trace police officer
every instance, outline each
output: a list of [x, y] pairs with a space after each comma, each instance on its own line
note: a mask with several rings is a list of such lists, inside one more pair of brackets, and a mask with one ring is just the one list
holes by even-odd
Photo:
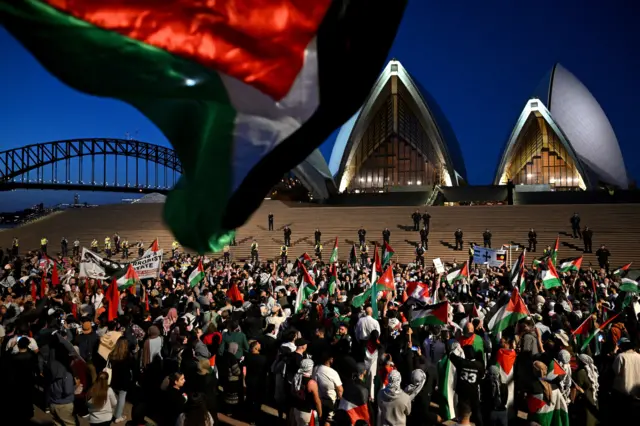
[[463, 233], [460, 227], [454, 232], [455, 242], [455, 250], [459, 250], [462, 251], [463, 247]]
[[127, 239], [125, 238], [124, 237], [121, 243], [122, 255], [122, 259], [128, 259], [129, 257], [129, 243]]
[[321, 243], [321, 235], [322, 235], [318, 228], [317, 227], [314, 233], [315, 243], [316, 245]]
[[362, 245], [366, 245], [366, 231], [362, 225], [358, 231], [358, 235], [359, 243], [362, 247]]
[[571, 227], [572, 227], [573, 238], [581, 238], [580, 225], [580, 217], [577, 212], [570, 218]]
[[61, 242], [61, 253], [63, 257], [66, 257], [68, 253], [68, 240], [64, 237], [62, 237]]
[[426, 211], [425, 212], [422, 216], [423, 224], [428, 230], [430, 226], [430, 218], [431, 218], [430, 214]]
[[79, 256], [80, 252], [79, 247], [80, 249], [80, 242], [78, 238], [76, 238], [73, 243], [73, 256]]
[[416, 247], [416, 265], [419, 265], [424, 266], [424, 259], [425, 249], [422, 243]]
[[44, 238], [41, 238], [41, 249], [42, 253], [46, 254], [47, 252], [48, 239], [46, 237], [42, 237]]
[[106, 237], [104, 241], [105, 248], [105, 252], [108, 258], [112, 257], [111, 256], [111, 239], [108, 237]]
[[316, 257], [320, 260], [322, 260], [322, 253], [323, 247], [320, 241], [317, 241], [315, 247], [315, 251]]
[[536, 232], [532, 227], [528, 233], [528, 240], [529, 248], [528, 246], [529, 251], [534, 252], [536, 251], [537, 239], [537, 234]]
[[139, 240], [137, 244], [138, 252], [138, 257], [139, 257], [143, 256], [144, 252], [144, 244], [142, 240]]
[[98, 247], [98, 243], [97, 239], [94, 238], [91, 243], [91, 249], [94, 253], [98, 253], [99, 249]]
[[178, 242], [174, 240], [172, 243], [172, 257], [175, 257], [177, 251], [179, 247], [179, 243]]
[[420, 238], [421, 244], [426, 251], [428, 248], [428, 236], [429, 232], [427, 227], [425, 227], [421, 229], [419, 233], [420, 234]]
[[587, 253], [591, 253], [592, 251], [592, 242], [593, 232], [589, 227], [585, 227], [583, 232], [582, 233], [583, 240], [584, 244], [584, 252]]
[[281, 261], [283, 266], [287, 264], [288, 248], [289, 247], [285, 244], [281, 246], [280, 253]]
[[368, 248], [366, 244], [365, 243], [361, 243], [360, 248], [361, 262], [362, 266], [366, 266], [368, 261]]
[[291, 229], [287, 226], [285, 226], [283, 230], [284, 242], [285, 245], [289, 247], [291, 246], [291, 233], [292, 233]]
[[486, 229], [483, 234], [483, 238], [484, 248], [491, 248], [491, 241], [492, 235], [489, 229]]
[[269, 212], [268, 217], [268, 229], [269, 231], [273, 231], [274, 227], [274, 217], [273, 213]]
[[467, 264], [471, 265], [473, 264], [474, 256], [474, 250], [473, 246], [470, 246], [468, 250], [469, 259], [469, 263]]
[[390, 244], [390, 230], [387, 228], [385, 228], [382, 232], [383, 241], [388, 244]]
[[14, 237], [12, 243], [12, 255], [14, 256], [18, 256], [19, 252], [19, 242], [18, 238]]
[[253, 240], [253, 241], [250, 247], [251, 259], [251, 263], [255, 264], [259, 261], [258, 250], [258, 244], [256, 240]]
[[116, 253], [120, 252], [121, 248], [121, 239], [118, 233], [116, 232], [114, 235], [113, 240], [115, 248], [115, 253]]
[[230, 259], [230, 247], [227, 243], [223, 248], [223, 262], [225, 265], [229, 263]]
[[411, 216], [413, 221], [414, 232], [415, 231], [419, 231], [420, 227], [420, 223], [421, 215], [417, 209]]

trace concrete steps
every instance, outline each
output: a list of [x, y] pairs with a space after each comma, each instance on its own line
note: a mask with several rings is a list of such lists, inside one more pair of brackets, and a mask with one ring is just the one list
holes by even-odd
[[[582, 256], [582, 241], [570, 238], [569, 218], [575, 212], [580, 213], [582, 226], [588, 226], [594, 231], [593, 250], [605, 243], [611, 252], [611, 266], [616, 267], [633, 260], [640, 266], [640, 252], [636, 246], [640, 228], [640, 204], [600, 204], [590, 205], [470, 206], [456, 207], [429, 207], [431, 222], [427, 260], [439, 257], [444, 261], [463, 260], [467, 257], [467, 249], [471, 243], [482, 244], [482, 232], [487, 228], [491, 229], [493, 248], [512, 241], [526, 246], [529, 227], [536, 229], [538, 236], [538, 255], [560, 235], [560, 258]], [[367, 231], [367, 241], [382, 242], [381, 232], [387, 226], [391, 232], [391, 245], [396, 252], [396, 260], [406, 262], [414, 260], [414, 244], [419, 241], [418, 232], [410, 231], [412, 223], [410, 216], [417, 206], [395, 207], [333, 207], [313, 206], [291, 207], [281, 202], [267, 200], [242, 228], [238, 230], [237, 239], [238, 245], [231, 248], [233, 259], [245, 259], [249, 257], [249, 248], [253, 238], [259, 242], [261, 258], [277, 258], [283, 241], [282, 227], [289, 225], [292, 230], [290, 256], [298, 256], [304, 252], [313, 255], [315, 227], [321, 229], [325, 260], [329, 256], [335, 237], [339, 236], [340, 258], [346, 261], [352, 244], [357, 241], [357, 229], [362, 225]], [[117, 232], [132, 244], [141, 238], [147, 247], [156, 236], [164, 250], [170, 250], [173, 237], [162, 222], [162, 204], [157, 204], [105, 205], [94, 209], [71, 210], [16, 229], [0, 233], [0, 247], [9, 248], [14, 235], [20, 239], [21, 252], [39, 248], [39, 240], [44, 235], [50, 240], [50, 252], [59, 252], [59, 242], [63, 235], [71, 242], [77, 237], [86, 248], [94, 237], [102, 244], [105, 237]], [[463, 252], [451, 250], [454, 243], [453, 233], [459, 226], [464, 232], [465, 248]], [[275, 215], [275, 231], [267, 231], [267, 216], [270, 211]], [[594, 254], [585, 254], [584, 266], [598, 265]]]

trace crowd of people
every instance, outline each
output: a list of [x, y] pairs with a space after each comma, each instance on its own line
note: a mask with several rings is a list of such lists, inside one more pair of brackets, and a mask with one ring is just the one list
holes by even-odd
[[[640, 306], [628, 266], [613, 271], [580, 269], [560, 274], [559, 284], [549, 287], [536, 266], [526, 267], [523, 283], [515, 283], [510, 265], [492, 269], [482, 265], [447, 265], [443, 274], [417, 263], [401, 264], [385, 259], [379, 267], [376, 255], [366, 261], [331, 263], [306, 256], [285, 262], [233, 262], [227, 257], [193, 256], [174, 247], [155, 277], [116, 292], [116, 281], [80, 277], [80, 257], [59, 255], [51, 261], [42, 252], [7, 253], [2, 260], [0, 315], [0, 403], [4, 405], [3, 416], [12, 425], [28, 424], [37, 403], [49, 413], [56, 424], [70, 426], [83, 417], [93, 425], [144, 425], [146, 416], [164, 425], [217, 425], [219, 412], [251, 423], [305, 425], [435, 425], [447, 421], [464, 424], [504, 426], [521, 422], [544, 425], [632, 424], [640, 413]], [[269, 417], [262, 405], [274, 408], [279, 418]], [[124, 410], [127, 400], [132, 404], [130, 414]]]

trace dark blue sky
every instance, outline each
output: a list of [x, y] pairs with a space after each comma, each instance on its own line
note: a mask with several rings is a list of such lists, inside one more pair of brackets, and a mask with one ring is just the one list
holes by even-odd
[[[637, 180], [640, 148], [636, 142], [638, 105], [640, 97], [640, 48], [636, 40], [640, 40], [640, 30], [637, 23], [638, 7], [633, 0], [604, 1], [594, 0], [540, 0], [533, 2], [494, 0], [490, 2], [411, 0], [389, 57], [395, 57], [430, 91], [448, 117], [461, 144], [470, 184], [490, 184], [504, 142], [530, 94], [555, 62], [560, 62], [585, 84], [603, 107], [616, 133], [631, 177]], [[122, 102], [83, 95], [63, 85], [52, 77], [10, 36], [0, 28], [0, 146], [2, 150], [33, 143], [83, 137], [124, 137], [126, 132], [138, 132], [138, 139], [157, 144], [167, 144], [166, 138], [140, 113]], [[42, 199], [47, 203], [71, 200], [71, 195], [63, 192], [19, 191], [0, 195], [0, 211], [10, 208], [20, 208]], [[83, 200], [94, 202], [117, 201], [120, 197], [113, 194], [83, 194]], [[323, 145], [322, 151], [328, 158], [333, 142], [333, 138]]]

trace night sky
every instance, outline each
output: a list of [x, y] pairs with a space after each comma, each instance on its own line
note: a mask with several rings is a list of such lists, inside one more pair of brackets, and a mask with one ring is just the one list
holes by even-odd
[[[560, 62], [588, 87], [606, 113], [617, 135], [630, 178], [638, 179], [640, 148], [636, 141], [640, 84], [637, 74], [640, 67], [640, 27], [637, 23], [639, 7], [631, 0], [607, 2], [592, 0], [541, 0], [534, 2], [495, 0], [488, 2], [411, 0], [389, 57], [396, 57], [433, 96], [449, 119], [460, 142], [471, 184], [490, 184], [506, 138], [534, 88], [555, 62]], [[137, 134], [137, 139], [163, 145], [169, 143], [154, 125], [137, 111], [122, 102], [83, 95], [65, 86], [49, 75], [13, 38], [0, 28], [0, 150], [41, 142], [86, 137], [124, 138], [126, 133]], [[0, 211], [21, 208], [41, 200], [47, 204], [72, 201], [72, 193], [31, 190], [0, 194]], [[123, 197], [115, 194], [83, 193], [80, 199], [91, 202], [114, 202]], [[320, 148], [328, 159], [336, 133]]]

